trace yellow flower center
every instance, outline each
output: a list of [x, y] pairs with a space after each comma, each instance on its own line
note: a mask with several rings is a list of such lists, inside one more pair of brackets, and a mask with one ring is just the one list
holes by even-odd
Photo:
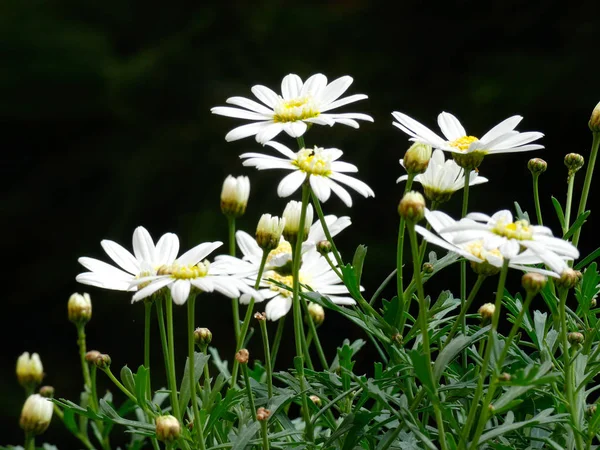
[[505, 237], [509, 239], [524, 240], [531, 240], [533, 237], [533, 232], [528, 221], [524, 220], [519, 220], [515, 222], [507, 223], [499, 220], [496, 223], [492, 231], [497, 234]]
[[323, 176], [328, 176], [332, 173], [331, 168], [331, 159], [332, 157], [331, 152], [327, 151], [323, 148], [317, 147], [315, 145], [314, 149], [309, 149], [303, 148], [297, 152], [296, 160], [292, 164], [296, 165], [301, 170], [306, 173]]
[[453, 141], [449, 142], [449, 145], [463, 152], [467, 152], [468, 149], [471, 143], [478, 141], [478, 138], [473, 136], [464, 136], [462, 137], [457, 139]]
[[157, 272], [158, 275], [169, 275], [173, 278], [178, 279], [192, 279], [204, 277], [208, 274], [210, 265], [209, 261], [206, 260], [195, 265], [181, 265], [176, 262], [170, 265], [165, 265], [159, 268]]
[[475, 241], [465, 246], [465, 250], [477, 257], [485, 261], [489, 260], [488, 259], [488, 255], [493, 255], [503, 259], [501, 252], [497, 249], [487, 250], [483, 247], [483, 241], [479, 241]]
[[272, 261], [275, 258], [280, 255], [285, 254], [289, 254], [291, 259], [292, 250], [291, 246], [289, 242], [283, 239], [282, 239], [279, 244], [277, 248], [276, 248], [270, 252], [267, 258], [266, 264], [269, 265]]
[[291, 122], [300, 121], [311, 118], [317, 117], [320, 113], [312, 97], [309, 96], [295, 98], [287, 101], [280, 97], [280, 101], [274, 108], [275, 115], [273, 120], [276, 122]]
[[[275, 271], [269, 271], [264, 278], [268, 280], [270, 279], [274, 281], [268, 281], [269, 286], [270, 290], [275, 291], [282, 295], [286, 297], [292, 297], [293, 281], [293, 275], [281, 275]], [[308, 279], [301, 272], [299, 275], [299, 280], [301, 284], [308, 284]], [[276, 282], [284, 285], [288, 287], [289, 289], [283, 287], [276, 284]]]

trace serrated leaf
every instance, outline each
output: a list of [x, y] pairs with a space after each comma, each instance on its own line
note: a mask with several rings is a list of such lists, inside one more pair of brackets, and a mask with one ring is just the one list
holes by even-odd
[[[188, 357], [185, 364], [184, 373], [180, 389], [180, 404], [183, 411], [192, 397], [192, 392], [190, 386], [190, 380], [189, 357]], [[210, 357], [204, 353], [194, 352], [194, 371], [193, 380], [194, 386], [196, 386], [203, 372], [205, 364], [206, 364]]]
[[551, 199], [558, 219], [560, 224], [561, 229], [564, 229], [565, 222], [565, 218], [564, 214], [563, 209], [560, 203], [556, 198], [552, 196]]

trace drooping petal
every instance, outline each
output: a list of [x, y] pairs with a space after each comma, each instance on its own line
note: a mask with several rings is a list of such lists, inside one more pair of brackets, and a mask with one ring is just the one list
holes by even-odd
[[191, 288], [190, 280], [184, 280], [180, 279], [172, 283], [170, 287], [171, 292], [173, 301], [175, 304], [180, 305], [184, 304], [188, 299]]

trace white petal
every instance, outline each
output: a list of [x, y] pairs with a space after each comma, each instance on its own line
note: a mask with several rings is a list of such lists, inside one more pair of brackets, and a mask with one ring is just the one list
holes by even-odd
[[223, 243], [219, 241], [209, 242], [200, 244], [196, 246], [189, 250], [178, 258], [177, 261], [182, 265], [194, 265], [205, 258], [208, 255], [213, 252], [216, 248], [220, 247]]
[[321, 112], [325, 112], [345, 105], [351, 103], [365, 99], [369, 96], [362, 94], [355, 94], [335, 101], [330, 103], [325, 107], [321, 107]]
[[268, 319], [274, 321], [279, 319], [285, 315], [291, 309], [292, 303], [291, 298], [286, 297], [282, 295], [278, 295], [267, 303], [265, 310]]
[[231, 97], [226, 100], [227, 103], [242, 107], [261, 114], [266, 115], [273, 117], [274, 111], [269, 109], [262, 105], [252, 100], [242, 97]]
[[173, 302], [178, 305], [184, 304], [188, 299], [191, 287], [191, 284], [189, 280], [184, 280], [180, 279], [171, 284], [170, 288], [172, 296]]
[[340, 173], [332, 173], [330, 177], [331, 178], [347, 185], [355, 190], [365, 197], [369, 197], [370, 196], [374, 197], [375, 195], [371, 188], [365, 183], [359, 180]]
[[251, 88], [252, 93], [261, 101], [268, 106], [272, 108], [279, 102], [279, 96], [273, 91], [269, 88], [261, 85], [256, 85]]
[[314, 192], [321, 202], [325, 202], [329, 199], [331, 192], [329, 185], [324, 181], [325, 177], [313, 175], [309, 177], [310, 185]]
[[244, 255], [249, 261], [253, 262], [260, 263], [260, 259], [262, 255], [262, 250], [256, 242], [256, 240], [247, 233], [240, 230], [236, 232], [236, 239], [238, 246]]
[[282, 144], [275, 141], [270, 141], [265, 143], [265, 144], [274, 148], [288, 158], [292, 160], [296, 160], [296, 153], [294, 152], [286, 146]]
[[353, 81], [352, 77], [348, 76], [343, 76], [333, 81], [327, 85], [320, 96], [319, 100], [321, 108], [325, 107], [341, 96], [349, 87]]
[[249, 111], [243, 109], [228, 107], [215, 107], [210, 110], [214, 114], [220, 115], [228, 117], [244, 119], [251, 120], [268, 120], [273, 118], [273, 114], [272, 112], [265, 114]]
[[[81, 264], [90, 271], [109, 278], [114, 278], [120, 280], [127, 280], [133, 278], [132, 274], [128, 273], [121, 270], [113, 266], [102, 261], [92, 258], [86, 257], [82, 257], [77, 260]], [[135, 272], [133, 275], [138, 275]]]
[[441, 112], [438, 117], [438, 124], [441, 130], [444, 135], [449, 141], [453, 141], [459, 138], [466, 136], [466, 132], [464, 128], [461, 124], [459, 120], [453, 115], [446, 112]]
[[174, 281], [169, 277], [165, 277], [156, 280], [152, 282], [147, 286], [143, 288], [134, 294], [132, 298], [132, 302], [140, 300], [149, 296], [166, 286]]
[[325, 75], [319, 73], [315, 74], [308, 78], [302, 87], [300, 94], [301, 97], [308, 95], [310, 95], [318, 99], [321, 95], [327, 84], [327, 79]]
[[306, 174], [300, 170], [296, 170], [282, 179], [278, 186], [277, 192], [278, 196], [283, 198], [288, 196], [295, 192], [302, 184], [306, 178]]
[[283, 98], [288, 101], [298, 97], [303, 84], [301, 79], [298, 75], [294, 74], [288, 74], [283, 78], [281, 86], [282, 94]]
[[307, 124], [302, 121], [296, 121], [294, 122], [288, 122], [284, 124], [283, 129], [289, 136], [296, 138], [301, 136], [305, 133], [307, 129]]
[[140, 226], [135, 229], [133, 236], [133, 250], [135, 255], [138, 260], [143, 261], [150, 262], [154, 262], [155, 258], [155, 248], [154, 243], [149, 233], [145, 228]]
[[402, 113], [398, 112], [393, 112], [392, 114], [399, 123], [393, 123], [393, 124], [408, 134], [422, 142], [428, 143], [434, 147], [438, 148], [442, 148], [446, 145], [446, 141], [429, 129], [417, 121]]
[[165, 233], [159, 240], [156, 246], [156, 261], [153, 262], [157, 265], [161, 265], [170, 264], [175, 260], [179, 251], [179, 240], [177, 236], [173, 233]]
[[228, 132], [225, 138], [227, 142], [235, 141], [250, 136], [255, 135], [265, 128], [271, 125], [274, 121], [264, 121], [262, 122], [252, 123], [240, 126]]
[[269, 141], [280, 133], [283, 129], [284, 125], [278, 122], [279, 123], [272, 122], [274, 123], [269, 123], [259, 131], [256, 135], [256, 141], [264, 145], [265, 143]]
[[484, 135], [479, 140], [483, 142], [488, 142], [508, 132], [513, 131], [523, 118], [524, 117], [516, 115], [506, 119], [491, 129]]
[[109, 257], [122, 268], [128, 272], [135, 275], [139, 274], [140, 270], [140, 262], [127, 250], [119, 244], [113, 241], [107, 240], [101, 241], [101, 245]]
[[334, 161], [331, 163], [331, 167], [332, 171], [337, 172], [348, 172], [353, 173], [358, 172], [358, 168], [355, 165], [348, 163], [340, 161]]
[[328, 178], [323, 179], [328, 183], [331, 189], [343, 202], [346, 206], [351, 207], [352, 205], [352, 199], [349, 193], [341, 186], [334, 181]]

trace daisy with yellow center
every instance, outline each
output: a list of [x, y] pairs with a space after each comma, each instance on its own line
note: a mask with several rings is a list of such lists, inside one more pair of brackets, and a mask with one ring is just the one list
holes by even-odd
[[249, 124], [238, 127], [229, 132], [224, 139], [233, 141], [254, 135], [258, 143], [265, 144], [283, 131], [295, 138], [302, 136], [311, 124], [334, 126], [336, 122], [359, 129], [358, 119], [373, 122], [372, 117], [359, 113], [329, 113], [334, 109], [367, 98], [365, 94], [357, 94], [339, 99], [354, 81], [350, 76], [343, 76], [328, 84], [326, 76], [322, 74], [314, 74], [304, 82], [297, 74], [289, 74], [283, 78], [280, 95], [267, 87], [260, 85], [252, 87], [251, 92], [264, 104], [242, 97], [230, 97], [225, 102], [240, 107], [214, 107], [210, 110], [214, 114], [255, 121]]
[[292, 173], [283, 178], [278, 187], [278, 196], [287, 197], [296, 191], [308, 176], [312, 190], [322, 203], [328, 200], [332, 191], [348, 206], [352, 206], [352, 199], [347, 190], [338, 183], [347, 185], [365, 197], [374, 196], [372, 189], [363, 182], [344, 174], [344, 172], [358, 172], [357, 166], [337, 160], [344, 154], [341, 150], [334, 148], [304, 148], [296, 152], [281, 144], [274, 141], [265, 143], [286, 157], [286, 159], [258, 153], [246, 153], [239, 156], [244, 160], [243, 165], [255, 167], [259, 170], [270, 169], [281, 169], [292, 170]]
[[419, 122], [400, 112], [392, 112], [395, 120], [392, 124], [411, 136], [411, 141], [426, 143], [435, 148], [451, 152], [459, 165], [470, 170], [478, 167], [485, 155], [489, 154], [519, 152], [541, 149], [542, 145], [530, 143], [544, 136], [539, 132], [519, 132], [514, 130], [523, 117], [516, 115], [508, 118], [492, 128], [480, 138], [468, 134], [458, 119], [450, 113], [442, 112], [438, 117], [438, 124], [445, 138], [441, 137]]

